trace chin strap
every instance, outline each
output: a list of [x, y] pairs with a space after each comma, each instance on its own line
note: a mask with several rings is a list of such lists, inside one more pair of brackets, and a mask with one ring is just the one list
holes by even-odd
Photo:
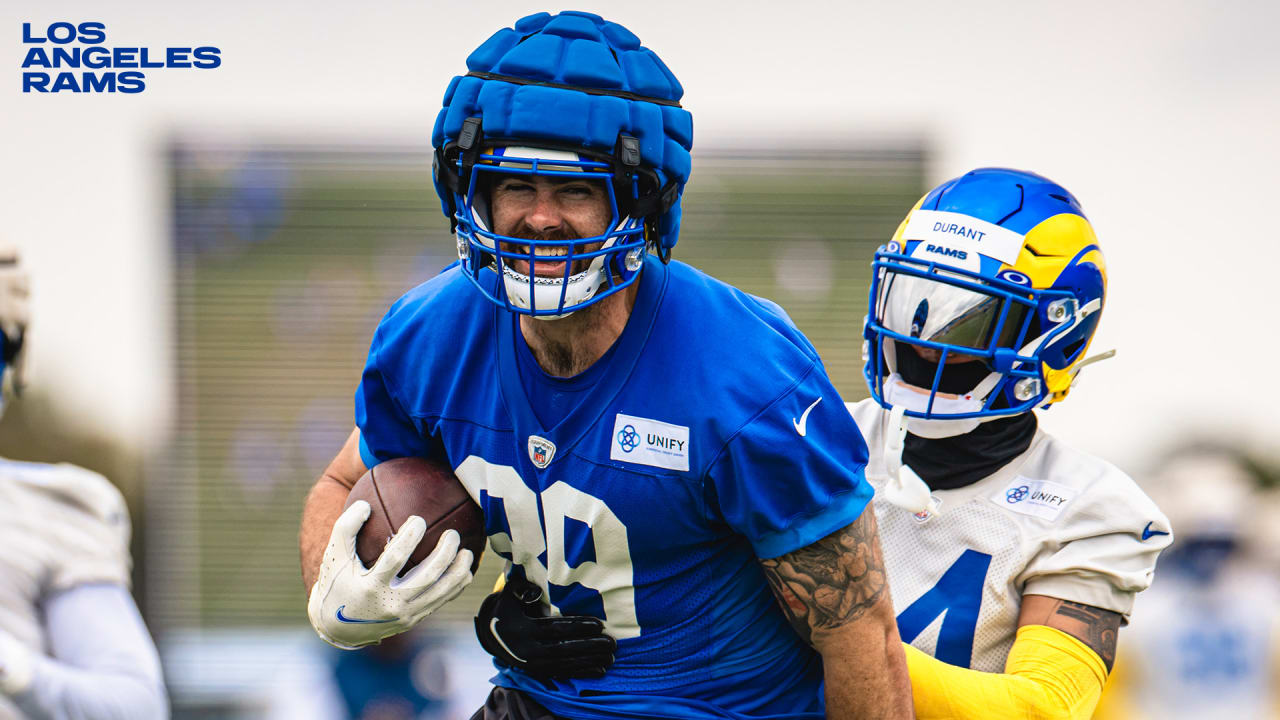
[[894, 505], [914, 513], [926, 513], [935, 514], [939, 512], [938, 504], [931, 496], [929, 487], [910, 467], [903, 464], [901, 459], [907, 430], [907, 419], [904, 406], [896, 405], [891, 410], [886, 434], [884, 458], [889, 477], [882, 494], [885, 500]]

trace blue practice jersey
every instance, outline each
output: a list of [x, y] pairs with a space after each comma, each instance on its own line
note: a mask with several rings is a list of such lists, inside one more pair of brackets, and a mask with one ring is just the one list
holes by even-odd
[[621, 336], [600, 363], [562, 387], [530, 373], [517, 316], [482, 300], [458, 268], [451, 268], [399, 299], [377, 329], [355, 402], [363, 460], [369, 466], [403, 455], [447, 460], [483, 510], [491, 548], [513, 563], [512, 570], [544, 588], [544, 596], [559, 613], [595, 615], [618, 642], [616, 660], [603, 679], [539, 682], [517, 670], [501, 670], [495, 683], [524, 691], [558, 715], [579, 718], [642, 717], [700, 718], [751, 717], [817, 718], [823, 714], [821, 659], [791, 628], [770, 591], [758, 561], [800, 549], [854, 522], [873, 494], [863, 475], [868, 450], [814, 350], [777, 305], [736, 290], [681, 263], [647, 259], [633, 312]]

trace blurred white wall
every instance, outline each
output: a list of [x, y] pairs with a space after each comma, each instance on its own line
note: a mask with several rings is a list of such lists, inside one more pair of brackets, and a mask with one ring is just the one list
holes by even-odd
[[[579, 3], [633, 29], [681, 78], [696, 121], [696, 148], [827, 144], [925, 136], [933, 153], [932, 180], [939, 181], [981, 164], [1034, 169], [1066, 185], [1080, 198], [1104, 244], [1112, 289], [1095, 350], [1118, 346], [1119, 358], [1092, 368], [1071, 400], [1044, 416], [1044, 424], [1085, 448], [1124, 463], [1143, 460], [1155, 444], [1196, 425], [1260, 444], [1276, 434], [1278, 414], [1269, 362], [1280, 350], [1273, 313], [1275, 167], [1280, 166], [1280, 47], [1271, 34], [1280, 24], [1280, 3], [1195, 0], [1120, 2], [702, 2], [651, 0], [641, 3]], [[21, 246], [35, 275], [34, 382], [56, 389], [63, 405], [102, 430], [149, 449], [161, 439], [170, 417], [168, 202], [160, 149], [177, 132], [287, 139], [362, 138], [426, 143], [445, 85], [469, 52], [495, 30], [544, 7], [524, 2], [453, 3], [390, 1], [368, 4], [305, 2], [32, 2], [6, 4], [0, 16], [7, 78], [0, 120], [0, 238]], [[104, 21], [108, 46], [218, 45], [224, 65], [215, 71], [152, 70], [142, 95], [23, 95], [21, 91], [21, 23]]]

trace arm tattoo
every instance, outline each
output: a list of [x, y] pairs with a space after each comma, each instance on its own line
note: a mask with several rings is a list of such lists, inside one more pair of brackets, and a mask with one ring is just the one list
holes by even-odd
[[1078, 639], [1100, 656], [1109, 673], [1114, 664], [1118, 632], [1122, 618], [1119, 613], [1084, 604], [1062, 600], [1058, 600], [1050, 612], [1048, 620], [1045, 624], [1067, 633]]
[[791, 625], [806, 642], [813, 644], [815, 634], [841, 627], [860, 618], [884, 596], [887, 587], [883, 559], [877, 536], [874, 510], [868, 505], [859, 518], [848, 526], [816, 542], [780, 557], [760, 561], [772, 589]]

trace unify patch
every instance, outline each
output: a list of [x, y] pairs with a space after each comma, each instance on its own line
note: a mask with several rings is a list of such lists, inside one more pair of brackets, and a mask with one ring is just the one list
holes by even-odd
[[1063, 510], [1078, 493], [1075, 489], [1046, 480], [1031, 480], [1020, 476], [1015, 478], [1004, 489], [989, 498], [993, 503], [1012, 511], [1052, 521], [1056, 520]]
[[683, 471], [689, 471], [689, 428], [655, 420], [631, 416], [619, 413], [616, 417], [611, 440], [611, 459], [625, 462]]

